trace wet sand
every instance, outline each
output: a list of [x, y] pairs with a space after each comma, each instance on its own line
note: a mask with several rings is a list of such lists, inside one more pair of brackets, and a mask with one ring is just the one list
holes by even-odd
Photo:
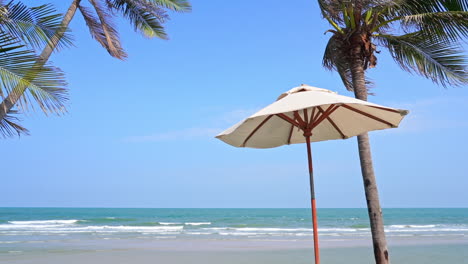
[[[313, 250], [310, 241], [226, 241], [194, 240], [190, 241], [170, 240], [163, 241], [139, 240], [114, 240], [105, 242], [87, 241], [72, 241], [55, 245], [50, 244], [29, 246], [22, 249], [4, 251], [0, 256], [0, 263], [17, 264], [79, 264], [83, 263], [96, 264], [143, 264], [166, 263], [170, 264], [195, 263], [211, 264], [218, 263], [235, 264], [274, 263], [287, 263], [298, 264], [313, 263]], [[389, 240], [390, 248], [390, 255], [392, 263], [410, 264], [449, 263], [468, 264], [468, 239], [463, 237], [458, 239], [442, 239], [433, 241], [421, 239]], [[352, 264], [373, 263], [372, 248], [368, 239], [356, 240], [352, 243], [348, 241], [323, 241], [321, 252], [322, 263], [332, 264], [345, 263]]]

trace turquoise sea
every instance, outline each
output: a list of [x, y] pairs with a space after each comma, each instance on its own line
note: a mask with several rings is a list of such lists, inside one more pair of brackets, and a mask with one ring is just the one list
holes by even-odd
[[[310, 209], [131, 209], [97, 208], [0, 208], [0, 242], [5, 243], [25, 242], [33, 240], [40, 241], [63, 236], [71, 237], [90, 236], [94, 238], [125, 237], [148, 237], [158, 239], [172, 238], [179, 239], [201, 238], [220, 239], [246, 239], [250, 238], [263, 239], [273, 238], [284, 239], [309, 239], [311, 235], [311, 222]], [[461, 237], [468, 237], [468, 209], [384, 209], [385, 228], [388, 236]], [[370, 236], [369, 222], [366, 209], [318, 209], [319, 234], [324, 237]]]
[[[148, 256], [148, 263], [155, 258], [151, 250], [158, 250], [157, 256], [168, 263], [179, 263], [173, 258], [182, 258], [187, 254], [202, 257], [200, 251], [218, 251], [202, 256], [219, 263], [216, 256], [223, 258], [219, 252], [234, 249], [240, 250], [260, 263], [268, 258], [272, 261], [279, 260], [282, 256], [289, 259], [299, 258], [295, 263], [312, 263], [307, 260], [299, 261], [311, 257], [312, 251], [312, 234], [310, 209], [138, 209], [94, 208], [0, 208], [0, 263], [57, 263], [47, 258], [59, 254], [63, 261], [67, 261], [67, 253], [88, 252], [87, 258], [93, 259], [92, 254], [97, 254], [102, 251], [109, 259], [115, 257], [117, 251], [134, 252], [134, 257]], [[440, 252], [440, 260], [431, 256], [432, 263], [447, 263], [441, 259], [468, 259], [468, 209], [414, 209], [384, 209], [385, 228], [390, 247], [411, 257], [417, 252], [426, 256]], [[329, 259], [338, 258], [343, 251], [356, 256], [357, 261], [364, 256], [372, 263], [371, 237], [366, 209], [318, 209], [319, 235], [325, 257], [329, 254]], [[173, 250], [187, 250], [185, 255], [171, 254]], [[349, 247], [358, 247], [351, 251]], [[141, 263], [147, 263], [142, 258]]]

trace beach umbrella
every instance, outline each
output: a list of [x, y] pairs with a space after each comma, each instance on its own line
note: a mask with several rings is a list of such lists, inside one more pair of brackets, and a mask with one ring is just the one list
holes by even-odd
[[280, 95], [276, 101], [249, 117], [216, 136], [219, 140], [236, 147], [263, 148], [269, 148], [298, 143], [306, 143], [307, 149], [311, 199], [315, 262], [319, 264], [319, 253], [316, 208], [311, 147], [311, 142], [339, 139], [346, 139], [369, 131], [390, 128], [396, 128], [408, 111], [386, 107], [338, 94], [329, 90], [309, 86], [304, 84]]

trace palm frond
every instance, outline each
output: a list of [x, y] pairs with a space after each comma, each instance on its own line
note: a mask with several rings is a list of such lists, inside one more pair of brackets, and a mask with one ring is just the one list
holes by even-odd
[[[17, 43], [17, 41], [7, 34], [4, 33], [0, 35], [0, 65], [1, 95], [4, 100], [2, 105], [18, 99], [18, 107], [27, 110], [29, 106], [33, 107], [32, 98], [40, 107], [45, 114], [54, 113], [59, 114], [65, 112], [65, 103], [67, 100], [67, 95], [66, 84], [63, 72], [56, 68], [49, 65], [42, 66], [36, 63], [38, 58], [33, 51], [25, 49]], [[25, 90], [29, 93], [24, 95]]]
[[96, 11], [98, 17], [94, 14], [92, 10], [82, 5], [79, 5], [79, 9], [88, 27], [92, 37], [102, 45], [108, 52], [111, 56], [121, 60], [125, 59], [127, 55], [121, 46], [117, 30], [116, 31], [115, 27], [112, 22], [112, 15], [108, 12], [107, 12], [105, 7], [101, 6], [100, 2], [92, 0], [91, 3]]
[[345, 24], [346, 16], [350, 16], [350, 12], [355, 13], [358, 17], [366, 13], [368, 10], [373, 9], [378, 12], [382, 9], [387, 7], [392, 6], [403, 0], [360, 0], [359, 3], [362, 7], [361, 12], [357, 12], [357, 1], [343, 0], [318, 0], [318, 2], [322, 15], [329, 18], [335, 22], [339, 24]]
[[17, 111], [11, 110], [4, 118], [0, 120], [0, 137], [6, 138], [11, 137], [25, 135], [29, 135], [29, 131], [25, 128], [18, 124], [19, 118], [14, 115], [17, 114]]
[[468, 81], [467, 63], [466, 58], [458, 45], [454, 44], [449, 45], [442, 39], [428, 38], [420, 32], [416, 32], [399, 36], [381, 34], [376, 37], [384, 46], [388, 48], [392, 56], [402, 69], [412, 73], [416, 73], [430, 79], [435, 83], [440, 84], [445, 87], [449, 85], [457, 86], [466, 85]]
[[157, 6], [163, 7], [177, 12], [190, 12], [192, 9], [191, 4], [186, 0], [139, 0], [139, 2], [147, 2], [152, 3]]
[[[26, 93], [21, 97], [22, 101], [19, 106], [28, 106], [29, 102], [33, 101], [37, 104], [45, 114], [52, 113], [58, 114], [65, 113], [66, 109], [64, 104], [68, 99], [68, 92], [65, 88], [66, 84], [65, 79], [58, 68], [51, 66], [46, 66], [36, 70], [39, 73], [36, 73], [33, 81], [31, 81], [27, 88]], [[59, 76], [62, 79], [58, 79]]]
[[1, 17], [0, 30], [11, 33], [15, 37], [23, 40], [28, 47], [35, 49], [41, 49], [46, 45], [52, 43], [57, 43], [57, 48], [59, 49], [71, 46], [72, 44], [72, 38], [67, 31], [60, 39], [55, 36], [56, 31], [61, 27], [62, 15], [55, 10], [52, 5], [48, 4], [30, 8], [20, 2], [14, 2], [12, 1], [2, 7], [5, 9], [6, 14]]
[[343, 1], [323, 0], [318, 0], [318, 4], [323, 17], [327, 18], [330, 22], [330, 20], [337, 24], [343, 24], [344, 22], [342, 11], [343, 11]]
[[419, 31], [423, 31], [428, 37], [435, 36], [438, 38], [445, 39], [448, 41], [457, 41], [463, 39], [467, 34], [467, 23], [468, 1], [464, 0], [427, 0], [423, 1], [417, 0], [405, 0], [388, 10], [386, 19], [398, 19], [401, 23], [402, 28], [408, 33]]
[[468, 11], [468, 2], [465, 0], [423, 0], [425, 1], [417, 0], [405, 0], [396, 7], [393, 14], [397, 15], [402, 16], [407, 16], [419, 14], [433, 13], [451, 11]]
[[448, 42], [461, 40], [468, 37], [468, 12], [464, 11], [444, 11], [446, 12], [427, 13], [404, 16], [401, 20], [403, 26], [407, 28], [415, 28], [429, 37], [436, 37], [447, 41]]
[[327, 44], [324, 54], [322, 63], [325, 68], [331, 71], [335, 70], [339, 74], [346, 89], [352, 91], [353, 87], [351, 75], [350, 66], [347, 59], [345, 54], [343, 54], [342, 41], [338, 36], [334, 35], [334, 36], [330, 38]]
[[147, 6], [149, 9], [150, 5], [151, 7], [163, 10], [166, 9], [173, 11], [180, 12], [191, 12], [191, 7], [190, 3], [186, 0], [126, 0], [105, 0], [108, 7], [112, 9], [120, 9], [124, 6], [128, 4], [142, 6]]
[[106, 7], [102, 6], [101, 1], [91, 0], [88, 1], [92, 4], [100, 21], [101, 26], [106, 40], [106, 48], [111, 55], [119, 59], [123, 59], [127, 56], [120, 43], [119, 36], [113, 21], [113, 15], [111, 11]]
[[[339, 75], [346, 89], [353, 92], [354, 88], [352, 78], [351, 68], [350, 61], [347, 54], [343, 51], [347, 48], [343, 48], [343, 38], [339, 35], [335, 35], [330, 38], [325, 49], [322, 64], [325, 68], [331, 71], [336, 71]], [[367, 89], [371, 89], [374, 85], [374, 84], [367, 76], [365, 81]]]
[[144, 36], [150, 38], [157, 37], [163, 39], [167, 39], [168, 37], [162, 25], [169, 17], [168, 16], [163, 8], [152, 1], [124, 0], [114, 0], [111, 4], [115, 10], [123, 14], [124, 17], [128, 19], [133, 26], [135, 31], [141, 32]]
[[406, 0], [396, 0], [394, 1], [390, 1], [386, 4], [374, 7], [374, 13], [377, 14], [374, 18], [373, 24], [370, 26], [371, 32], [378, 32], [383, 33], [387, 31], [391, 26], [393, 22], [401, 20], [401, 17], [396, 13], [404, 2]]

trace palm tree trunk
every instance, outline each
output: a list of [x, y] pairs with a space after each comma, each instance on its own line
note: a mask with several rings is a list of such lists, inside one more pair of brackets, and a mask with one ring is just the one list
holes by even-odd
[[[75, 14], [81, 0], [73, 0], [73, 1], [63, 19], [60, 27], [52, 38], [49, 45], [47, 45], [39, 56], [35, 63], [34, 68], [44, 66], [57, 46], [61, 38], [62, 38]], [[0, 104], [0, 120], [3, 120], [24, 93], [27, 87], [28, 86], [22, 85], [17, 85]], [[26, 74], [25, 79], [32, 81], [36, 76], [32, 73]]]
[[[372, 236], [375, 260], [377, 264], [389, 264], [389, 258], [386, 239], [385, 237], [382, 211], [379, 200], [378, 190], [375, 177], [372, 160], [371, 151], [368, 133], [364, 133], [357, 137], [358, 142], [359, 154], [367, 204]], [[352, 78], [355, 96], [358, 99], [367, 101], [367, 96], [368, 94], [365, 79], [364, 63], [363, 62], [360, 43], [355, 45], [352, 50], [351, 68]]]

